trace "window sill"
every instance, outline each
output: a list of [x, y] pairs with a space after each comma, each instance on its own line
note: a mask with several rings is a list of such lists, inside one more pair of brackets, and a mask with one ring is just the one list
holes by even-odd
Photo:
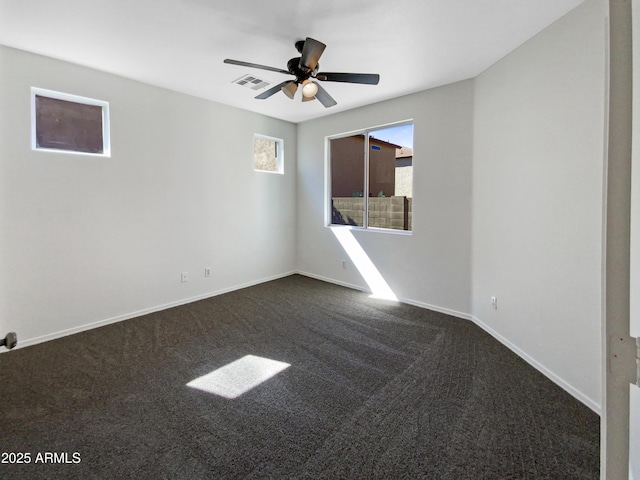
[[331, 224], [326, 226], [327, 228], [332, 229], [341, 229], [362, 232], [372, 232], [386, 234], [404, 236], [411, 236], [413, 232], [412, 230], [405, 230], [391, 229], [375, 227], [364, 227], [348, 225], [337, 225]]

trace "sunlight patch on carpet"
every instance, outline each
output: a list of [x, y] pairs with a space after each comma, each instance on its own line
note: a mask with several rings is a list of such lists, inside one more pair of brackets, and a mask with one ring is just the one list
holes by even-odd
[[187, 386], [230, 399], [234, 399], [245, 393], [273, 377], [291, 365], [286, 363], [252, 355], [247, 355], [239, 359], [191, 381]]

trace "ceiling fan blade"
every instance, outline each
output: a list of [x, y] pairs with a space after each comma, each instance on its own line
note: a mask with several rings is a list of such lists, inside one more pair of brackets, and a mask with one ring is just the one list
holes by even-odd
[[329, 95], [327, 91], [322, 88], [317, 82], [312, 82], [318, 86], [318, 90], [315, 96], [324, 106], [326, 109], [337, 104], [337, 102]]
[[268, 98], [276, 93], [277, 93], [284, 87], [293, 82], [295, 83], [295, 81], [293, 80], [289, 80], [281, 83], [275, 86], [255, 97], [257, 99], [264, 99]]
[[258, 64], [241, 61], [230, 59], [224, 59], [224, 63], [255, 68], [265, 70], [277, 72], [279, 73], [290, 74], [288, 71], [274, 67], [266, 66]]
[[321, 72], [316, 75], [316, 79], [324, 81], [342, 82], [353, 83], [377, 85], [379, 81], [380, 76], [377, 74], [349, 73], [327, 72]]
[[317, 67], [319, 59], [327, 45], [312, 38], [307, 37], [305, 41], [300, 60], [299, 65], [303, 70], [312, 71]]

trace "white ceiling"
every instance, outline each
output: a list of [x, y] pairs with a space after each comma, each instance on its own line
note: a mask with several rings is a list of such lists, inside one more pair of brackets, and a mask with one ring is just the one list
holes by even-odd
[[[293, 122], [299, 122], [445, 84], [474, 77], [584, 0], [46, 0], [0, 0], [0, 44], [54, 57], [148, 83]], [[301, 103], [299, 92], [293, 101], [280, 92], [266, 100], [253, 99], [259, 93], [231, 82], [244, 74], [253, 74], [275, 85], [292, 77], [279, 73], [225, 64], [222, 59], [229, 58], [285, 69], [288, 60], [299, 55], [294, 47], [295, 41], [310, 36], [328, 45], [320, 60], [320, 71], [379, 73], [382, 78], [377, 86], [321, 82], [339, 104], [326, 110], [318, 101]]]

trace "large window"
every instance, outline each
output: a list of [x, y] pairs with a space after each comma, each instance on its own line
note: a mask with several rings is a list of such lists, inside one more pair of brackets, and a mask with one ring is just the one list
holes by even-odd
[[32, 149], [39, 150], [77, 153], [104, 156], [110, 156], [109, 125], [109, 107], [108, 102], [33, 87], [31, 91], [32, 101]]
[[329, 138], [330, 178], [330, 207], [331, 211], [330, 224], [335, 225], [348, 225], [366, 228], [378, 228], [408, 231], [412, 231], [413, 147], [413, 122], [406, 122], [399, 124], [367, 130], [345, 136]]

